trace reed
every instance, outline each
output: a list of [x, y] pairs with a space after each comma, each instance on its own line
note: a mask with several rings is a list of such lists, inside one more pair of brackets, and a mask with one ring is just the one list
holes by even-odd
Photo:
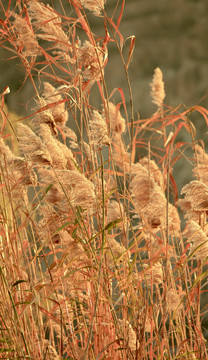
[[[34, 89], [35, 106], [30, 114], [20, 120], [12, 122], [4, 106], [6, 96], [12, 96], [7, 89], [1, 93], [0, 174], [0, 350], [2, 359], [128, 360], [133, 359], [207, 359], [206, 331], [207, 311], [205, 303], [207, 287], [208, 232], [207, 227], [208, 199], [208, 155], [202, 140], [197, 140], [193, 118], [198, 113], [208, 123], [208, 110], [198, 105], [186, 108], [182, 106], [173, 108], [165, 104], [165, 86], [162, 72], [159, 68], [155, 69], [150, 87], [155, 113], [146, 119], [135, 118], [134, 102], [128, 70], [131, 63], [135, 40], [133, 35], [126, 43], [119, 29], [125, 1], [118, 1], [111, 17], [106, 13], [104, 0], [75, 0], [46, 4], [36, 0], [17, 2], [12, 9], [10, 1], [6, 8], [0, 0], [0, 5], [4, 20], [0, 22], [1, 45], [9, 49], [19, 58]], [[123, 69], [118, 69], [126, 79], [128, 94], [119, 88], [109, 89], [105, 80], [105, 69], [108, 65], [108, 45], [110, 41], [121, 55]], [[179, 194], [177, 183], [181, 175], [173, 171], [179, 160], [192, 165], [193, 175]], [[103, 27], [103, 37], [95, 35], [91, 27], [94, 16]], [[186, 143], [179, 140], [182, 131], [188, 134], [190, 141]], [[96, 108], [93, 99], [96, 91], [100, 105]], [[129, 46], [128, 57], [123, 54], [126, 46]], [[140, 156], [141, 148], [145, 156]], [[14, 140], [19, 146], [13, 146]]]

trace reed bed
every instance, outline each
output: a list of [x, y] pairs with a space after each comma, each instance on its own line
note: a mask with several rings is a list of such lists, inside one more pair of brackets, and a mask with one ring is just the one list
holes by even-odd
[[[2, 20], [0, 26], [1, 46], [11, 50], [11, 55], [19, 58], [25, 71], [25, 80], [29, 78], [34, 89], [34, 104], [29, 115], [13, 123], [4, 106], [5, 98], [10, 95], [8, 86], [1, 92], [0, 177], [0, 351], [2, 359], [74, 359], [78, 360], [177, 359], [207, 359], [206, 325], [207, 321], [206, 291], [207, 287], [208, 228], [207, 224], [208, 202], [208, 155], [203, 141], [198, 139], [194, 119], [199, 115], [208, 125], [208, 110], [199, 105], [190, 107], [180, 106], [173, 108], [165, 104], [165, 88], [162, 71], [158, 67], [154, 70], [150, 90], [156, 113], [143, 120], [136, 116], [128, 69], [132, 62], [135, 39], [133, 35], [125, 41], [119, 29], [125, 1], [115, 2], [114, 14], [107, 15], [104, 0], [70, 0], [66, 2], [57, 1], [55, 5], [35, 0], [26, 1], [20, 0], [12, 8], [11, 1], [6, 6], [0, 1]], [[118, 69], [125, 78], [128, 86], [127, 94], [120, 88], [109, 89], [105, 80], [105, 69], [108, 65], [108, 47], [110, 43], [120, 54], [123, 68]], [[173, 173], [178, 160], [192, 167], [190, 182], [184, 185], [180, 194], [177, 186], [180, 173]], [[103, 36], [93, 34], [92, 25], [95, 18], [103, 28]], [[181, 142], [180, 133], [185, 132], [190, 142]], [[95, 105], [93, 96], [96, 92], [100, 106]]]

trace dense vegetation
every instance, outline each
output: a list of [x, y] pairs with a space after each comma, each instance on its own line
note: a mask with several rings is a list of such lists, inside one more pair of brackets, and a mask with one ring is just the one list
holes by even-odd
[[[150, 88], [155, 113], [144, 120], [135, 116], [134, 101], [128, 71], [131, 64], [135, 43], [133, 35], [125, 41], [119, 30], [125, 1], [118, 1], [111, 16], [105, 13], [105, 0], [69, 0], [71, 12], [67, 14], [63, 7], [60, 13], [52, 3], [46, 4], [36, 0], [19, 0], [13, 9], [9, 0], [6, 7], [0, 2], [4, 17], [0, 24], [1, 46], [11, 50], [11, 55], [19, 58], [25, 70], [25, 79], [29, 78], [35, 93], [35, 106], [27, 116], [17, 121], [12, 118], [5, 106], [5, 98], [11, 95], [7, 83], [1, 94], [1, 127], [0, 150], [1, 158], [0, 211], [0, 345], [1, 359], [97, 359], [207, 359], [207, 351], [204, 327], [206, 320], [206, 286], [208, 248], [207, 225], [208, 199], [208, 155], [202, 140], [197, 140], [197, 130], [193, 123], [197, 113], [208, 126], [208, 110], [198, 105], [186, 108], [182, 106], [174, 108], [165, 104], [165, 86], [160, 68], [155, 68]], [[128, 87], [127, 95], [121, 88], [109, 89], [105, 81], [105, 69], [108, 65], [108, 46], [110, 42], [119, 53], [124, 67], [119, 70], [125, 77]], [[177, 179], [181, 174], [172, 174], [177, 161], [189, 162], [194, 175], [178, 194]], [[92, 15], [98, 18], [103, 27], [103, 37], [94, 35], [91, 28]], [[189, 135], [190, 142], [179, 141], [181, 130]], [[101, 103], [96, 108], [92, 97], [96, 90]], [[146, 157], [139, 156], [139, 149], [145, 149]], [[128, 57], [124, 56], [123, 49], [128, 47]]]

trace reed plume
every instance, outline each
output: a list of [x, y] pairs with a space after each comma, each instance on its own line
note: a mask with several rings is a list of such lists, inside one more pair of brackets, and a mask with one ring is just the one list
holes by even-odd
[[156, 68], [154, 71], [153, 79], [150, 85], [151, 86], [151, 90], [152, 102], [159, 107], [160, 109], [163, 104], [163, 101], [165, 97], [165, 92], [164, 87], [163, 76], [162, 72], [160, 68]]
[[106, 1], [107, 0], [80, 0], [80, 2], [84, 8], [85, 8], [91, 11], [97, 16], [99, 16], [104, 9], [104, 5]]

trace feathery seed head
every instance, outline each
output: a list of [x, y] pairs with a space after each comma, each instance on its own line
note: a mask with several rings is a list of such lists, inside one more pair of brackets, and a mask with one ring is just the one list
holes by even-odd
[[[158, 185], [160, 186], [163, 191], [164, 189], [164, 179], [162, 174], [158, 166], [154, 160], [148, 159], [148, 157], [144, 157], [138, 162], [143, 166], [144, 166], [147, 171], [151, 170], [150, 171], [150, 174]], [[136, 163], [135, 166], [136, 168]]]
[[203, 147], [202, 147], [198, 144], [196, 144], [195, 147], [197, 154], [197, 164], [194, 168], [193, 170], [193, 174], [197, 177], [199, 176], [200, 180], [201, 181], [206, 185], [208, 186], [208, 155], [205, 151]]
[[85, 8], [89, 10], [95, 14], [97, 16], [99, 16], [102, 10], [103, 12], [104, 8], [104, 5], [106, 1], [107, 0], [80, 0], [81, 5]]
[[107, 223], [109, 223], [115, 221], [115, 220], [124, 218], [125, 215], [124, 210], [123, 204], [114, 200], [113, 200], [108, 204], [107, 215]]
[[184, 294], [173, 289], [169, 289], [167, 292], [166, 296], [167, 306], [170, 311], [175, 312], [177, 311], [178, 312], [182, 310], [183, 306], [182, 302], [181, 304], [181, 299], [183, 295]]
[[181, 191], [181, 194], [185, 194], [185, 200], [190, 202], [191, 206], [191, 209], [196, 212], [199, 212], [208, 211], [208, 186], [203, 183], [203, 182], [196, 180], [192, 181], [183, 187]]
[[123, 319], [124, 320], [118, 320], [119, 324], [121, 327], [121, 329], [123, 332], [125, 340], [124, 343], [124, 345], [125, 347], [127, 343], [132, 352], [136, 351], [136, 349], [139, 349], [140, 343], [139, 345], [139, 341], [137, 338], [136, 333], [132, 327], [132, 326], [128, 321]]
[[65, 103], [60, 101], [62, 101], [63, 100], [61, 94], [57, 92], [56, 88], [48, 82], [44, 82], [44, 90], [43, 94], [46, 105], [53, 104], [54, 102], [54, 105], [49, 109], [45, 111], [50, 112], [51, 112], [53, 116], [55, 123], [60, 123], [61, 125], [65, 125], [68, 119], [68, 113], [65, 108]]
[[154, 70], [154, 72], [153, 79], [151, 83], [150, 82], [151, 90], [152, 102], [158, 106], [159, 108], [163, 105], [163, 101], [165, 97], [165, 92], [164, 87], [163, 76], [162, 72], [159, 67]]
[[29, 25], [25, 18], [23, 18], [19, 15], [14, 14], [15, 18], [14, 25], [15, 32], [17, 36], [16, 43], [22, 51], [23, 55], [28, 56], [36, 56], [41, 54], [38, 42], [36, 39], [32, 29]]
[[166, 199], [161, 189], [155, 182], [153, 178], [149, 177], [147, 170], [139, 164], [137, 175], [134, 178], [131, 183], [131, 192], [133, 197], [136, 210], [142, 219], [153, 228], [161, 227], [165, 227], [166, 223]]
[[33, 163], [35, 163], [43, 165], [48, 165], [52, 163], [52, 159], [48, 150], [44, 143], [41, 140], [27, 125], [19, 124], [18, 127], [18, 132], [19, 142], [20, 148], [23, 154]]
[[56, 12], [54, 10], [50, 5], [46, 5], [36, 0], [30, 0], [28, 4], [29, 17], [34, 25], [35, 29], [37, 29], [36, 33], [36, 37], [50, 42], [54, 42], [54, 48], [67, 52], [71, 49], [71, 45], [69, 40], [67, 36], [63, 30], [61, 26], [61, 18], [57, 16]]
[[195, 251], [193, 256], [198, 260], [202, 260], [203, 261], [208, 255], [208, 238], [205, 233], [202, 229], [195, 221], [191, 220], [192, 221], [189, 221], [186, 228], [185, 227], [184, 235], [186, 235], [187, 236], [189, 241], [193, 244], [193, 245], [191, 252]]
[[144, 271], [143, 271], [141, 276], [140, 277], [146, 280], [149, 286], [151, 285], [151, 281], [153, 281], [154, 284], [158, 284], [158, 285], [163, 283], [163, 270], [162, 266], [160, 262], [158, 262], [151, 266], [144, 265]]
[[113, 136], [113, 159], [118, 167], [123, 171], [128, 173], [129, 171], [130, 173], [130, 153], [127, 152], [125, 148], [125, 145], [122, 139], [121, 134], [117, 133], [114, 133]]
[[99, 112], [95, 110], [94, 109], [92, 118], [89, 122], [90, 135], [90, 139], [91, 143], [98, 147], [102, 147], [104, 145], [108, 145], [110, 144], [110, 140], [108, 136], [108, 131], [106, 122], [103, 118], [99, 113]]
[[107, 122], [109, 120], [110, 124], [110, 130], [113, 132], [111, 133], [116, 133], [120, 134], [125, 132], [126, 130], [126, 124], [125, 120], [122, 116], [119, 109], [120, 107], [119, 105], [115, 105], [111, 102], [109, 102], [108, 105], [109, 115], [109, 119], [108, 118], [107, 105], [106, 108], [103, 108], [103, 118], [107, 118], [106, 119]]
[[48, 151], [51, 155], [52, 163], [53, 168], [60, 169], [74, 169], [75, 167], [75, 160], [73, 160], [73, 155], [70, 149], [55, 138], [54, 138], [48, 125], [47, 124], [43, 124], [41, 125], [40, 126], [40, 133], [44, 143]]
[[49, 192], [50, 197], [50, 193], [54, 186], [57, 192], [58, 203], [64, 202], [69, 205], [67, 198], [69, 199], [71, 207], [79, 206], [89, 211], [93, 209], [96, 199], [93, 183], [87, 179], [84, 175], [80, 173], [76, 170], [58, 170], [54, 173], [53, 171], [46, 169], [40, 169], [39, 172], [43, 183], [49, 184], [53, 183], [53, 185]]
[[89, 42], [91, 41], [86, 40], [82, 46], [78, 48], [78, 60], [80, 64], [84, 69], [83, 74], [84, 79], [88, 80], [97, 81], [101, 80], [102, 78], [102, 74], [104, 66], [104, 53], [100, 46], [98, 45], [97, 44], [96, 48]]

